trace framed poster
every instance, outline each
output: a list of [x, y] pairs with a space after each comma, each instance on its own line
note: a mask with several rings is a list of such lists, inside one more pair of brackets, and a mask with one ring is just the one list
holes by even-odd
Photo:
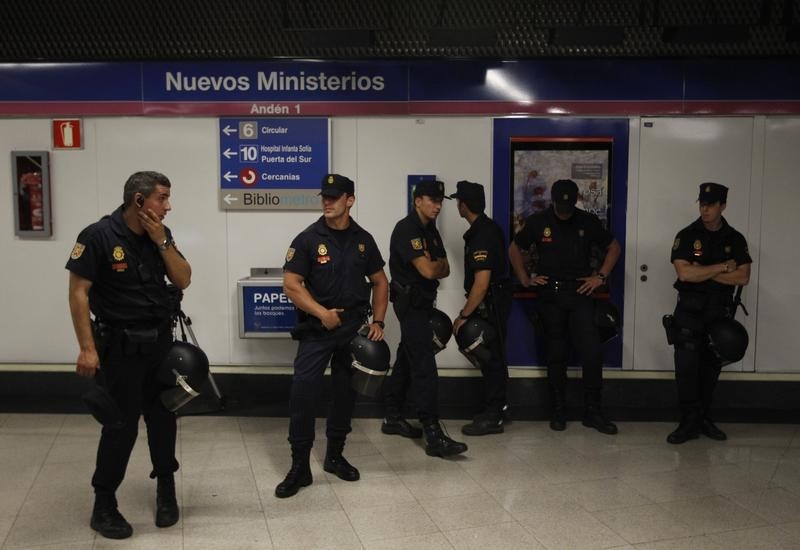
[[577, 183], [579, 191], [576, 207], [596, 215], [608, 229], [611, 218], [610, 206], [612, 184], [611, 180], [612, 138], [550, 137], [514, 137], [511, 141], [511, 235], [516, 234], [528, 216], [551, 207], [550, 191], [553, 183], [560, 179], [571, 179]]
[[46, 238], [52, 236], [51, 201], [49, 171], [49, 153], [45, 151], [11, 151], [12, 182], [15, 231], [15, 235], [22, 238]]

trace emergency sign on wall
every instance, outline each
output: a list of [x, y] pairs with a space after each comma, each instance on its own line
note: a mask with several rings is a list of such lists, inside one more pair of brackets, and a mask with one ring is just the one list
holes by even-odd
[[82, 128], [82, 124], [81, 119], [57, 119], [52, 121], [53, 145], [53, 149], [83, 149]]
[[22, 238], [45, 238], [52, 236], [52, 230], [49, 170], [49, 153], [45, 151], [11, 151], [12, 185], [14, 211], [15, 235]]

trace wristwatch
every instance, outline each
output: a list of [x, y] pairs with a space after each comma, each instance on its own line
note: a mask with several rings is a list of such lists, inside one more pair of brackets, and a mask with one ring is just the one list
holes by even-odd
[[597, 277], [601, 279], [601, 281], [606, 282], [607, 278], [608, 277], [604, 274], [599, 272], [597, 273]]
[[385, 325], [384, 321], [373, 320], [373, 324], [375, 324], [379, 326], [382, 330], [385, 329]]
[[165, 251], [174, 245], [174, 241], [170, 240], [172, 239], [165, 238], [158, 246], [159, 250], [164, 251]]

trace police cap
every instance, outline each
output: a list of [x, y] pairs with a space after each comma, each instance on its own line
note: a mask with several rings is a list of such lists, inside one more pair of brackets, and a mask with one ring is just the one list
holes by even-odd
[[344, 176], [337, 174], [327, 174], [322, 178], [321, 185], [321, 190], [319, 194], [323, 196], [337, 198], [343, 194], [354, 195], [354, 182], [350, 179]]
[[480, 184], [464, 180], [457, 182], [457, 189], [456, 193], [450, 195], [449, 198], [460, 200], [465, 203], [470, 210], [476, 213], [482, 212], [485, 208], [485, 198], [484, 187]]
[[440, 200], [445, 198], [444, 187], [444, 183], [438, 180], [423, 180], [416, 184], [413, 195], [415, 199], [422, 196], [428, 196], [434, 199]]
[[574, 207], [577, 201], [578, 195], [578, 186], [572, 179], [561, 179], [553, 183], [551, 190], [551, 199], [560, 209], [565, 208]]
[[721, 203], [726, 203], [728, 190], [726, 186], [717, 183], [709, 182], [704, 182], [699, 187], [699, 191], [698, 202], [708, 204]]

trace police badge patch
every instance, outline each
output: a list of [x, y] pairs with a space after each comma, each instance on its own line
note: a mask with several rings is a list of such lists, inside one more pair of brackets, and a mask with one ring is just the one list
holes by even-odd
[[120, 246], [115, 246], [113, 250], [112, 255], [113, 259], [117, 261], [122, 261], [125, 257], [124, 249]]
[[286, 253], [285, 260], [287, 263], [292, 261], [293, 258], [295, 254], [295, 249], [291, 247], [289, 247]]
[[317, 251], [319, 256], [326, 256], [328, 253], [327, 248], [325, 244], [319, 244], [318, 247], [318, 251]]
[[680, 245], [680, 238], [675, 238], [672, 249], [673, 251], [677, 251]]
[[366, 248], [365, 244], [361, 243], [358, 244], [358, 249], [360, 253], [364, 253]]
[[422, 250], [423, 246], [421, 238], [416, 238], [411, 240], [411, 245], [414, 250]]
[[78, 242], [76, 242], [70, 255], [71, 260], [76, 260], [80, 258], [82, 254], [85, 249], [85, 245], [82, 244]]

